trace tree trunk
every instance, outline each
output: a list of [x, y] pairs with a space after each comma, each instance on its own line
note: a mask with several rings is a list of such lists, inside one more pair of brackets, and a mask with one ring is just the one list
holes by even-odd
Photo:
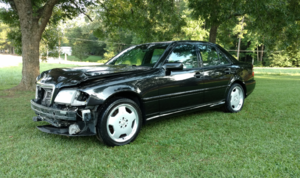
[[47, 1], [45, 5], [38, 10], [38, 13], [33, 13], [33, 7], [32, 2], [34, 1], [28, 0], [14, 0], [9, 2], [11, 6], [18, 14], [20, 22], [20, 27], [22, 35], [22, 59], [23, 63], [22, 72], [22, 79], [19, 85], [14, 88], [20, 90], [35, 90], [35, 85], [36, 77], [40, 74], [39, 63], [39, 46], [42, 34], [52, 14], [53, 7], [59, 0], [51, 0]]
[[24, 3], [20, 2], [16, 3], [20, 20], [20, 27], [22, 35], [22, 60], [23, 64], [22, 71], [22, 79], [20, 83], [16, 88], [16, 89], [21, 90], [35, 90], [35, 81], [36, 77], [40, 74], [39, 67], [39, 45], [42, 33], [39, 30], [39, 28], [38, 19], [34, 19], [32, 11], [32, 7], [31, 2], [27, 0], [28, 1]]
[[22, 79], [18, 87], [20, 89], [31, 90], [35, 90], [35, 86], [36, 78], [40, 73], [39, 64], [39, 51], [40, 37], [35, 32], [37, 29], [30, 28], [32, 30], [22, 29], [22, 59], [23, 63], [22, 72]]
[[241, 21], [242, 25], [239, 39], [238, 45], [237, 56], [237, 60], [239, 60], [240, 47], [241, 41], [241, 36], [243, 33], [243, 25], [244, 21], [244, 17], [243, 15], [242, 22]]
[[261, 61], [259, 59], [259, 46], [257, 46], [257, 62]]
[[217, 34], [217, 30], [219, 26], [220, 25], [212, 25], [210, 29], [209, 40], [209, 42], [216, 43]]
[[263, 58], [263, 55], [264, 45], [262, 45], [262, 47], [261, 51], [262, 49], [261, 53], [261, 57], [260, 61], [262, 62]]

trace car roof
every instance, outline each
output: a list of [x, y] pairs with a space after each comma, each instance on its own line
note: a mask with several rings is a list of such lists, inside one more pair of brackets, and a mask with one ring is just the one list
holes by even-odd
[[204, 43], [212, 45], [217, 45], [215, 44], [210, 42], [204, 41], [187, 40], [180, 40], [176, 41], [168, 41], [154, 42], [140, 44], [138, 45], [151, 44], [165, 44], [178, 43], [182, 43], [180, 42], [187, 43]]

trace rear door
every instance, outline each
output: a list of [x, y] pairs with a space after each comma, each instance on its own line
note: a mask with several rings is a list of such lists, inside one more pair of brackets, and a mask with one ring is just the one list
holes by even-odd
[[228, 86], [233, 76], [231, 69], [231, 64], [225, 56], [218, 50], [213, 46], [208, 44], [198, 44], [197, 47], [199, 49], [201, 60], [202, 65], [201, 72], [203, 84], [203, 87], [205, 91], [205, 96], [204, 94], [203, 102], [206, 103], [218, 102], [225, 99], [225, 95], [226, 89]]

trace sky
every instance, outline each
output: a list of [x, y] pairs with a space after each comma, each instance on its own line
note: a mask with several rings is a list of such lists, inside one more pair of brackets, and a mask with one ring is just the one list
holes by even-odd
[[9, 5], [2, 2], [0, 2], [0, 8], [6, 8], [6, 9], [10, 7]]

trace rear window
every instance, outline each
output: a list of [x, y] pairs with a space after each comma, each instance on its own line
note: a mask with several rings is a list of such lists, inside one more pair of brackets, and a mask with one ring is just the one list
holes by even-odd
[[220, 50], [233, 62], [235, 63], [238, 62], [236, 58], [235, 58], [227, 51], [223, 48], [221, 46], [217, 45]]

